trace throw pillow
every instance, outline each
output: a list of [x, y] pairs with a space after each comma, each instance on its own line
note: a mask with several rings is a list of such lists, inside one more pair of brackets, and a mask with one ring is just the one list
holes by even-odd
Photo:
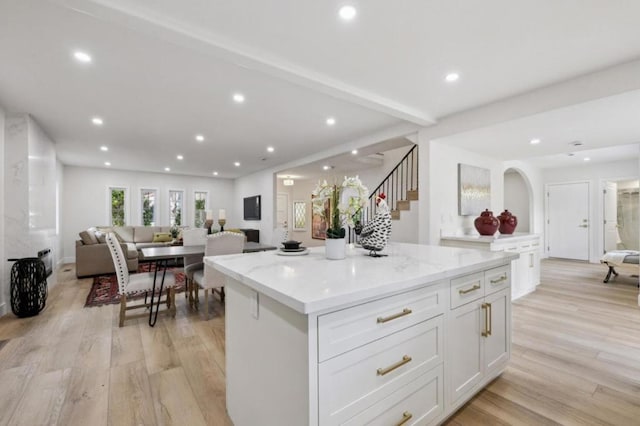
[[153, 234], [155, 235], [154, 236], [152, 242], [156, 243], [157, 242], [170, 242], [174, 239], [173, 238], [170, 233], [166, 233], [158, 232]]
[[102, 231], [98, 230], [96, 230], [94, 234], [99, 244], [100, 243], [106, 243], [106, 233]]
[[79, 235], [83, 242], [83, 244], [88, 245], [98, 244], [98, 240], [95, 236], [94, 232], [90, 232], [89, 230], [87, 230], [80, 232]]

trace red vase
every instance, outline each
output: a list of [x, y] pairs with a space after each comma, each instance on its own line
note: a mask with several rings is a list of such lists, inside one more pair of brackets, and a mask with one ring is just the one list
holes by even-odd
[[498, 219], [494, 217], [492, 212], [487, 209], [479, 215], [475, 220], [474, 225], [476, 229], [480, 235], [490, 236], [494, 235], [498, 228], [500, 223], [499, 223]]
[[500, 222], [499, 229], [500, 234], [511, 234], [514, 232], [517, 225], [517, 217], [510, 212], [506, 209], [498, 216], [499, 224]]

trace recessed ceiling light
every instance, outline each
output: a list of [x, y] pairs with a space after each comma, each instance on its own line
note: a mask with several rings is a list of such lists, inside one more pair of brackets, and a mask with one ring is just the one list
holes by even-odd
[[196, 141], [201, 142], [203, 142], [205, 138], [204, 137], [203, 135], [199, 134], [195, 136]]
[[582, 160], [586, 161], [590, 161], [591, 160], [590, 157], [586, 157]]
[[183, 160], [184, 159], [183, 155], [177, 155], [177, 157], [175, 157], [179, 160]]
[[165, 167], [164, 170], [168, 172], [171, 170], [169, 167]]
[[240, 166], [240, 162], [234, 162], [234, 166], [239, 167]]
[[445, 80], [448, 82], [453, 82], [457, 81], [460, 77], [460, 75], [459, 74], [454, 72], [455, 73], [450, 73], [446, 75]]
[[104, 165], [107, 166], [111, 166], [111, 163], [109, 162], [104, 162]]
[[339, 9], [339, 16], [344, 20], [349, 21], [355, 18], [355, 17], [357, 13], [356, 8], [350, 5], [345, 5]]
[[99, 117], [93, 117], [92, 119], [92, 123], [95, 125], [99, 125], [97, 126], [103, 125], [103, 119]]
[[542, 141], [539, 139], [535, 138], [530, 140], [530, 144], [536, 145], [534, 144], [538, 144]]
[[326, 123], [328, 126], [332, 126], [336, 124], [336, 121], [334, 117], [330, 117], [326, 119]]
[[275, 151], [274, 147], [270, 146], [268, 148], [267, 146], [267, 151], [271, 153], [273, 153]]
[[219, 175], [218, 174], [217, 170], [216, 172], [215, 170], [212, 174], [215, 176]]
[[351, 152], [351, 154], [355, 155], [359, 152], [358, 151], [357, 149], [353, 149]]
[[106, 146], [102, 146], [101, 145], [100, 150], [105, 152], [109, 150], [110, 149]]
[[245, 98], [243, 94], [239, 93], [235, 93], [233, 96], [233, 100], [237, 103], [243, 103], [245, 100]]
[[76, 60], [83, 63], [88, 63], [92, 62], [92, 57], [88, 54], [84, 52], [80, 51], [75, 51], [73, 55]]
[[330, 170], [331, 168], [331, 166], [329, 165], [324, 165], [323, 168], [323, 170]]

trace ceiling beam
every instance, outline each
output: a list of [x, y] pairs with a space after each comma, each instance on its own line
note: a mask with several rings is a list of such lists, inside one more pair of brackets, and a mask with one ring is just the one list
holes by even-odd
[[87, 14], [97, 19], [117, 24], [217, 58], [244, 68], [250, 69], [324, 94], [422, 126], [430, 126], [436, 123], [435, 119], [425, 112], [371, 92], [335, 79], [307, 68], [301, 67], [285, 59], [223, 37], [203, 27], [197, 27], [161, 14], [148, 8], [141, 7], [134, 2], [129, 2], [125, 6], [105, 0], [50, 0], [50, 1], [78, 12]]

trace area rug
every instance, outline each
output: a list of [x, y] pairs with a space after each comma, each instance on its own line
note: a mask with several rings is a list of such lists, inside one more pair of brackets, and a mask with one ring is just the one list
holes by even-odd
[[[120, 302], [120, 296], [118, 293], [118, 287], [117, 278], [115, 274], [96, 276], [85, 303], [85, 307], [101, 306], [107, 304], [116, 304]], [[175, 275], [176, 284], [175, 289], [176, 293], [185, 291], [185, 277], [183, 272], [176, 272]], [[141, 264], [137, 272], [149, 272], [149, 264]], [[136, 299], [145, 297], [145, 293], [129, 296], [129, 299]], [[168, 271], [172, 271], [174, 268], [168, 268]], [[160, 274], [158, 278], [162, 276]]]

